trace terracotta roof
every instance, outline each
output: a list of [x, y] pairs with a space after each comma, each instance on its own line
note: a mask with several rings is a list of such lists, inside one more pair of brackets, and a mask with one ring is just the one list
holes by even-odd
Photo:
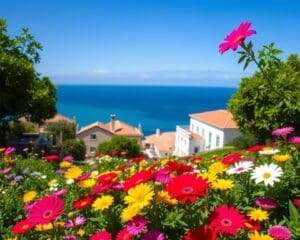
[[67, 117], [60, 114], [56, 114], [53, 118], [48, 119], [44, 122], [47, 122], [45, 123], [52, 122], [66, 121], [70, 123], [74, 123], [76, 122], [72, 119]]
[[81, 128], [76, 134], [77, 135], [81, 134], [82, 133], [95, 127], [100, 128], [110, 133], [112, 133], [107, 128], [105, 124], [97, 121], [98, 122], [95, 122], [91, 124]]
[[77, 135], [90, 129], [95, 127], [100, 128], [114, 135], [119, 135], [131, 137], [141, 137], [142, 135], [141, 131], [134, 127], [121, 121], [117, 120], [115, 120], [115, 124], [114, 131], [113, 131], [111, 122], [105, 124], [97, 121], [97, 122], [91, 124], [80, 129], [81, 130], [77, 132]]
[[105, 124], [106, 128], [111, 132], [117, 135], [128, 136], [140, 137], [143, 135], [142, 132], [138, 129], [126, 123], [119, 120], [114, 120], [114, 129], [112, 129], [112, 122], [109, 122]]
[[175, 145], [175, 142], [176, 132], [164, 132], [160, 134], [155, 134], [147, 136], [145, 142], [146, 143], [154, 144], [158, 149], [159, 151], [166, 152], [174, 149]]
[[192, 133], [192, 138], [196, 140], [200, 140], [204, 138], [200, 135], [195, 133]]
[[194, 119], [204, 122], [222, 129], [236, 129], [238, 128], [236, 123], [233, 119], [233, 117], [231, 113], [229, 111], [225, 110], [218, 110], [214, 111], [211, 111], [207, 112], [190, 114], [189, 116]]

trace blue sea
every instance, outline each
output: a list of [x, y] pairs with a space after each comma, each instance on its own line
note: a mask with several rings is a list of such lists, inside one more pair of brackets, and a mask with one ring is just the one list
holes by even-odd
[[227, 103], [232, 94], [236, 92], [237, 88], [209, 87], [179, 87], [175, 86], [169, 87], [163, 86], [111, 86], [89, 85], [58, 85], [57, 95], [58, 99], [57, 106], [58, 112], [69, 117], [75, 117], [80, 127], [90, 124], [96, 121], [107, 122], [110, 120], [110, 114], [116, 114], [117, 118], [130, 124], [136, 126], [141, 122], [144, 135], [146, 136], [155, 132], [157, 127], [162, 131], [175, 131], [177, 125], [189, 125], [189, 114], [199, 112], [221, 109], [226, 108]]

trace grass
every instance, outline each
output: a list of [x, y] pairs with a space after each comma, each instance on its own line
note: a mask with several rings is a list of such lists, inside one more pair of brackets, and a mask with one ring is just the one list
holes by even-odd
[[206, 159], [209, 159], [215, 155], [219, 156], [223, 156], [234, 152], [237, 151], [233, 146], [230, 146], [220, 149], [213, 150], [198, 154], [203, 158]]

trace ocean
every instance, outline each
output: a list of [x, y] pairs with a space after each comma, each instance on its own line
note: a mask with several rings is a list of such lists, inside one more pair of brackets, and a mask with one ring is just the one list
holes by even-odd
[[221, 109], [225, 109], [228, 101], [232, 94], [236, 92], [237, 88], [211, 87], [182, 87], [173, 86], [169, 87], [163, 86], [112, 86], [90, 85], [57, 85], [57, 98], [58, 96], [57, 106], [58, 112], [68, 117], [75, 118], [81, 128], [96, 121], [105, 122], [109, 122], [111, 114], [116, 114], [117, 119], [127, 122], [132, 125], [137, 126], [141, 123], [144, 136], [154, 133], [157, 128], [162, 131], [176, 131], [176, 125], [189, 125], [189, 114], [206, 111]]

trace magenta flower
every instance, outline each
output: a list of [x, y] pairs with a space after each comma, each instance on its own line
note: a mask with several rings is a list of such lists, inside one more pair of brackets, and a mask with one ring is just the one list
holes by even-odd
[[136, 216], [131, 220], [129, 221], [127, 225], [127, 229], [129, 233], [135, 236], [143, 232], [146, 228], [147, 222], [145, 218], [146, 217], [140, 216]]
[[10, 172], [11, 168], [10, 167], [6, 167], [6, 168], [0, 170], [0, 174], [3, 175], [4, 175]]
[[80, 216], [76, 217], [75, 216], [74, 222], [75, 226], [80, 226], [86, 223], [86, 219], [84, 217]]
[[69, 155], [67, 157], [66, 155], [63, 159], [63, 161], [73, 161], [73, 157]]
[[219, 45], [219, 52], [222, 54], [228, 50], [231, 49], [235, 51], [243, 42], [246, 38], [254, 34], [256, 34], [256, 31], [252, 29], [249, 29], [251, 25], [251, 23], [249, 22], [244, 22], [240, 24], [238, 28], [234, 30], [228, 35], [226, 37], [224, 40], [224, 42]]
[[10, 147], [6, 148], [6, 149], [4, 153], [4, 155], [8, 155], [15, 152], [16, 149], [13, 147]]
[[143, 240], [164, 240], [164, 236], [160, 231], [156, 230], [152, 230], [150, 231], [143, 236]]
[[294, 129], [293, 127], [285, 127], [283, 128], [279, 128], [272, 131], [272, 135], [275, 136], [283, 136], [287, 135], [295, 130]]
[[50, 195], [55, 196], [61, 196], [68, 192], [68, 190], [66, 189], [63, 189], [59, 190], [55, 192], [54, 192]]
[[290, 240], [292, 235], [290, 230], [286, 227], [279, 225], [275, 225], [277, 226], [272, 226], [269, 228], [269, 232], [270, 236], [274, 238], [276, 240]]
[[125, 227], [121, 229], [118, 233], [116, 237], [116, 240], [132, 240], [134, 236], [128, 232], [127, 227]]
[[75, 235], [66, 235], [68, 236], [64, 236], [63, 239], [64, 240], [76, 240], [77, 239]]
[[68, 220], [64, 223], [64, 227], [67, 229], [70, 229], [74, 227], [74, 224], [72, 220]]
[[263, 197], [261, 198], [259, 198], [255, 201], [256, 205], [264, 209], [272, 209], [277, 207], [277, 204], [275, 200], [271, 198]]
[[290, 144], [300, 144], [300, 136], [296, 136], [289, 138], [288, 141]]

